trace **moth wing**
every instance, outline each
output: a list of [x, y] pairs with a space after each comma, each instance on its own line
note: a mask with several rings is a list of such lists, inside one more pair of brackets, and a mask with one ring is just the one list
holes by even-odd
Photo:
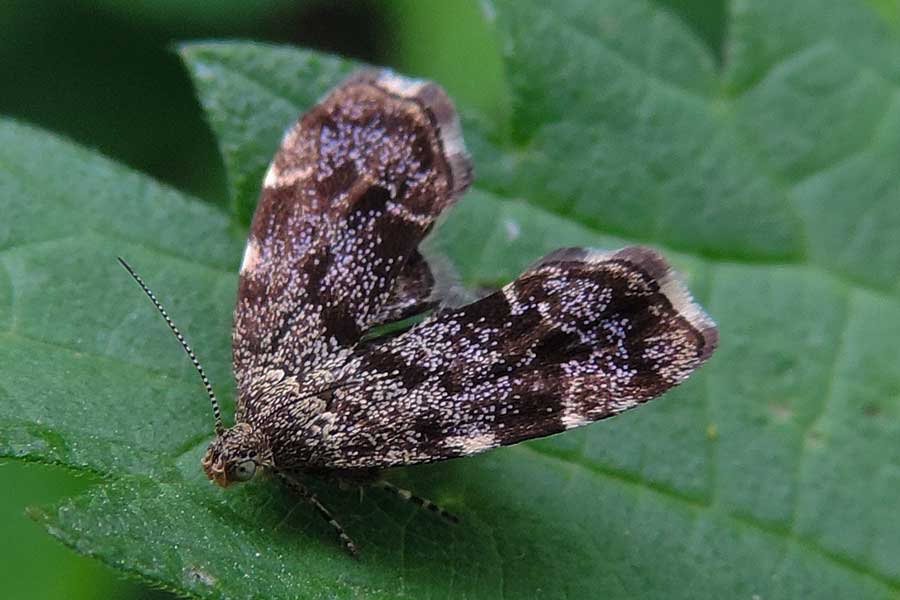
[[[430, 271], [416, 249], [440, 213], [453, 203], [469, 185], [472, 170], [463, 146], [458, 120], [451, 101], [436, 84], [403, 78], [387, 71], [366, 71], [352, 77], [306, 114], [286, 133], [265, 178], [242, 262], [233, 333], [233, 364], [239, 392], [238, 419], [247, 419], [304, 390], [322, 388], [338, 376], [361, 335], [373, 326], [423, 306], [430, 295]], [[275, 383], [286, 387], [278, 393]]]
[[718, 342], [717, 326], [694, 301], [661, 255], [648, 248], [629, 247], [610, 254], [577, 248], [563, 249], [545, 257], [501, 290], [467, 306], [440, 312], [402, 335], [355, 358], [356, 372], [352, 377], [366, 383], [362, 387], [339, 390], [321, 421], [329, 432], [313, 453], [313, 463], [332, 468], [381, 468], [434, 461], [466, 455], [554, 433], [610, 417], [660, 395], [681, 382], [710, 357]]
[[411, 317], [433, 308], [440, 302], [436, 292], [436, 280], [430, 265], [426, 258], [416, 250], [409, 258], [402, 272], [398, 274], [390, 294], [378, 313], [373, 319], [370, 328], [384, 325]]

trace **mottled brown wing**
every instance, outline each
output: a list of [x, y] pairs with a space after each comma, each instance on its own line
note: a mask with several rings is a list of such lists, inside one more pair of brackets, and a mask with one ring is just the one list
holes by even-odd
[[238, 421], [277, 407], [268, 404], [289, 401], [294, 392], [270, 393], [272, 381], [288, 381], [302, 390], [332, 380], [363, 332], [373, 326], [427, 304], [431, 279], [428, 267], [416, 249], [436, 218], [469, 186], [471, 174], [454, 108], [445, 93], [432, 83], [406, 79], [385, 71], [357, 73], [289, 128], [266, 175], [241, 266], [233, 339], [233, 364], [239, 390]]
[[439, 304], [440, 299], [435, 288], [435, 278], [427, 259], [416, 250], [410, 257], [402, 272], [398, 275], [390, 294], [373, 320], [369, 327], [376, 327], [411, 317], [433, 308]]
[[337, 390], [317, 423], [329, 432], [312, 450], [309, 463], [330, 468], [378, 468], [427, 462], [456, 457], [555, 433], [614, 415], [658, 396], [684, 380], [712, 354], [719, 338], [715, 324], [692, 299], [661, 256], [648, 248], [632, 247], [609, 254], [574, 248], [553, 252], [500, 291], [460, 309], [441, 312], [389, 342], [353, 357], [353, 378], [366, 382], [363, 387]]

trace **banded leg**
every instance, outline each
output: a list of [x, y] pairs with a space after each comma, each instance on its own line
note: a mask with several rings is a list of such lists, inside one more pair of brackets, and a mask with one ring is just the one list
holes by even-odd
[[439, 515], [446, 520], [455, 524], [459, 524], [459, 518], [453, 514], [441, 508], [431, 501], [414, 494], [408, 490], [396, 486], [386, 481], [381, 480], [371, 485], [386, 490], [403, 499], [412, 502], [420, 507], [428, 510]]
[[355, 558], [359, 558], [359, 551], [352, 539], [348, 536], [343, 528], [334, 518], [330, 511], [320, 502], [316, 496], [297, 480], [285, 474], [279, 474], [278, 477], [314, 507], [321, 517], [333, 527], [346, 550]]

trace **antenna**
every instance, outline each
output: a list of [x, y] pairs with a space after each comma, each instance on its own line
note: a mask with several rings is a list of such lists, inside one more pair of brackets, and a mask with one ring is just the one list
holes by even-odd
[[154, 305], [184, 349], [200, 376], [208, 394], [212, 406], [215, 422], [215, 431], [218, 436], [224, 431], [219, 404], [216, 398], [212, 387], [199, 361], [179, 330], [172, 320], [165, 309], [142, 279], [124, 259], [117, 257], [119, 262], [135, 280]]

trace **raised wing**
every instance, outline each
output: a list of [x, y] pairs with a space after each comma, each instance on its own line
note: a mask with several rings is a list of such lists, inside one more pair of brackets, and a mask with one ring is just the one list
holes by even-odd
[[435, 84], [401, 78], [387, 71], [361, 73], [348, 80], [288, 130], [266, 176], [250, 232], [241, 269], [233, 335], [233, 364], [239, 391], [238, 420], [245, 420], [297, 395], [289, 390], [272, 394], [272, 382], [290, 382], [290, 386], [306, 389], [325, 382], [347, 359], [360, 336], [371, 327], [428, 305], [433, 280], [427, 264], [415, 249], [437, 218], [469, 185], [472, 170], [464, 150], [456, 114], [446, 94]]
[[443, 460], [543, 436], [612, 416], [658, 396], [684, 380], [712, 354], [719, 338], [715, 324], [692, 299], [661, 256], [648, 248], [630, 247], [608, 255], [575, 248], [553, 252], [500, 291], [460, 309], [438, 313], [406, 333], [353, 358], [354, 372], [347, 376], [364, 384], [336, 390], [315, 423], [326, 433], [310, 451], [309, 463], [326, 468], [379, 468]]

